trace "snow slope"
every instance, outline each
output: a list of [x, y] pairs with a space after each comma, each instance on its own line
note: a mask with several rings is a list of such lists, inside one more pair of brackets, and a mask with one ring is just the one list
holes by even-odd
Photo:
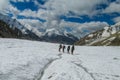
[[76, 54], [72, 55], [66, 53], [58, 52], [58, 44], [54, 44], [41, 42], [31, 41], [24, 40], [10, 39], [4, 39], [0, 38], [0, 80], [120, 80], [120, 69], [119, 71], [120, 63], [120, 56], [119, 51], [120, 53], [120, 47], [87, 47], [75, 46], [75, 53]]
[[[38, 74], [41, 72], [42, 72], [42, 70], [47, 63], [52, 60], [58, 58], [57, 54], [53, 53], [52, 54], [49, 50], [49, 47], [45, 47], [46, 46], [53, 46], [53, 44], [48, 44], [38, 42], [30, 41], [19, 40], [11, 39], [13, 40], [7, 39], [0, 39], [0, 68], [0, 80], [33, 80], [37, 75]], [[55, 49], [50, 50], [53, 52], [55, 52]], [[45, 46], [43, 45], [45, 44]]]

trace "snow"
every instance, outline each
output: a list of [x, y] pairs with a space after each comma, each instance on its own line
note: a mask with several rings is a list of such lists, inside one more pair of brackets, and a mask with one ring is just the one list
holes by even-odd
[[31, 25], [25, 23], [24, 26], [29, 30], [34, 33], [38, 36], [41, 37], [42, 36], [42, 32], [39, 31], [36, 27], [32, 27]]
[[80, 62], [80, 63], [82, 62], [78, 60], [80, 59], [76, 59], [76, 57], [74, 57], [71, 55], [66, 54], [62, 56], [62, 58], [54, 62], [52, 62], [54, 63], [50, 65], [49, 68], [46, 69], [45, 73], [46, 73], [41, 80], [81, 80], [79, 79], [88, 80], [93, 80], [90, 75], [85, 72], [85, 70], [78, 66], [76, 66], [78, 65], [74, 63], [76, 62]]
[[102, 35], [102, 37], [109, 37], [110, 35], [109, 31], [108, 33], [107, 31], [109, 27], [105, 27], [104, 29], [105, 29]]
[[94, 41], [88, 44], [85, 45], [88, 46], [89, 46], [97, 42], [104, 40], [106, 38], [99, 38], [95, 40]]
[[110, 33], [115, 34], [117, 32], [115, 26], [116, 25], [111, 26], [112, 28], [112, 32]]
[[113, 41], [116, 37], [110, 37], [112, 38], [108, 39], [109, 41]]
[[91, 35], [88, 35], [88, 37], [93, 37], [93, 34], [89, 34]]
[[[79, 55], [79, 57], [82, 61], [82, 65], [86, 67], [89, 71], [91, 73], [95, 76], [96, 80], [109, 80], [107, 79], [112, 80], [119, 80], [120, 78], [120, 73], [119, 69], [120, 65], [120, 57], [119, 53], [120, 47], [89, 47], [88, 49], [87, 47], [87, 51], [90, 53], [85, 54], [87, 53], [81, 53], [81, 55]], [[85, 48], [83, 49], [82, 47], [81, 52], [86, 52], [86, 50]]]
[[119, 22], [114, 25], [116, 26], [120, 26], [120, 22]]
[[[42, 67], [43, 69], [45, 65], [46, 64], [51, 60], [56, 58], [59, 57], [54, 55], [58, 55], [56, 54], [50, 53], [49, 51], [49, 47], [44, 47], [44, 43], [42, 43], [31, 41], [17, 40], [13, 40], [5, 39], [7, 40], [1, 39], [0, 40], [0, 69], [0, 80], [26, 80], [30, 79], [28, 80], [33, 80], [34, 77], [41, 71], [42, 71]], [[54, 49], [50, 51], [54, 52], [56, 50]], [[50, 46], [53, 46], [51, 43]], [[46, 46], [48, 45], [47, 43]]]
[[47, 33], [49, 37], [55, 34], [56, 35], [60, 35], [59, 31], [54, 28], [50, 29], [47, 29], [45, 33], [43, 34], [46, 34]]
[[4, 39], [0, 38], [0, 80], [120, 80], [120, 69], [119, 71], [120, 63], [120, 56], [119, 51], [120, 53], [120, 47], [97, 47], [79, 46], [75, 46], [75, 50], [74, 55], [71, 55], [66, 52], [65, 53], [59, 52], [58, 53], [58, 48], [59, 44], [49, 43], [33, 41], [22, 40], [14, 39]]

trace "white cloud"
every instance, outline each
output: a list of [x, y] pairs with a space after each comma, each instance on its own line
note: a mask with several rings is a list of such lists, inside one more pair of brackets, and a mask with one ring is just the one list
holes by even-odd
[[8, 7], [9, 1], [10, 0], [0, 0], [0, 11], [4, 11], [5, 8], [6, 10], [7, 5]]
[[96, 22], [92, 21], [93, 22], [88, 22], [81, 24], [80, 25], [80, 26], [76, 28], [76, 32], [77, 30], [76, 35], [79, 33], [79, 37], [81, 33], [83, 36], [84, 36], [92, 32], [94, 32], [98, 30], [100, 30], [109, 25], [107, 24], [109, 23], [103, 22], [98, 22], [100, 21]]
[[[72, 0], [48, 0], [42, 7], [48, 8], [46, 9], [48, 10], [40, 9], [37, 11], [33, 11], [29, 9], [25, 9], [25, 10], [20, 12], [18, 15], [23, 15], [21, 16], [40, 18], [44, 19], [48, 21], [47, 25], [50, 25], [51, 21], [58, 20], [59, 23], [59, 16], [64, 15], [69, 16], [67, 15], [69, 12], [70, 11], [76, 14], [75, 16], [74, 14], [74, 17], [78, 17], [80, 15], [87, 15], [91, 16], [98, 13], [99, 12], [95, 10], [95, 7], [96, 5], [101, 3], [105, 3], [105, 1], [103, 0], [74, 0], [76, 1]], [[12, 0], [15, 1], [27, 1], [25, 0]], [[38, 4], [39, 3], [35, 0], [34, 2]], [[16, 9], [15, 12], [18, 12]], [[69, 15], [70, 17], [72, 16], [70, 15]]]
[[10, 1], [17, 2], [29, 2], [31, 0], [12, 0]]
[[[68, 31], [69, 33], [68, 29], [67, 31], [68, 27], [71, 31], [69, 32], [73, 34], [78, 37], [80, 37], [82, 35], [83, 36], [87, 34], [88, 33], [93, 32], [98, 30], [103, 29], [103, 27], [109, 26], [108, 23], [104, 22], [98, 22], [100, 21], [96, 22], [93, 22], [95, 21], [91, 22], [81, 23], [67, 22], [63, 20], [59, 23], [58, 22], [54, 20], [53, 22], [52, 20], [51, 27], [49, 25], [49, 28], [55, 28], [59, 30], [60, 31], [64, 31], [62, 32]], [[86, 32], [87, 31], [89, 32]]]
[[22, 12], [18, 14], [20, 15], [28, 17], [32, 17], [30, 16], [34, 17], [38, 17], [36, 16], [37, 12], [38, 11], [33, 11], [29, 9], [25, 9], [24, 11], [20, 11]]
[[71, 11], [76, 14], [81, 15], [92, 15], [96, 13], [95, 7], [97, 4], [104, 3], [104, 1], [102, 0], [50, 0], [44, 5], [48, 8], [46, 9], [50, 9], [51, 11], [51, 8], [53, 12], [57, 14], [61, 14], [59, 15], [64, 14], [70, 13], [68, 12]]
[[[98, 13], [99, 11], [98, 12], [95, 8], [97, 4], [106, 3], [106, 1], [102, 0], [49, 0], [42, 6], [48, 9], [46, 10], [41, 11], [45, 13], [42, 13], [47, 17], [43, 17], [45, 18], [47, 22], [44, 24], [46, 27], [51, 27], [49, 28], [53, 27], [58, 26], [58, 23], [59, 25], [61, 21], [60, 18], [61, 15], [64, 15], [68, 17], [71, 17], [71, 15], [68, 16], [67, 14], [70, 12], [71, 12], [75, 13], [74, 17], [80, 18], [81, 15], [85, 15], [92, 16]], [[43, 16], [44, 15], [40, 15], [41, 12], [39, 10], [38, 14], [39, 13], [39, 17]], [[57, 25], [55, 25], [56, 22]], [[54, 26], [53, 24], [54, 23]]]
[[10, 4], [7, 9], [8, 13], [14, 14], [13, 15], [13, 16], [15, 19], [20, 12], [20, 10], [19, 10], [15, 7]]
[[117, 23], [118, 22], [120, 22], [120, 17], [117, 17], [112, 20]]
[[39, 9], [38, 11], [33, 11], [29, 9], [25, 9], [25, 10], [20, 12], [19, 15], [29, 17], [39, 18], [43, 19], [47, 19], [48, 13], [49, 12], [43, 9]]
[[106, 26], [107, 26], [109, 25], [105, 22], [98, 22], [100, 21], [96, 22], [92, 21], [92, 22], [81, 23], [77, 23], [71, 22], [62, 21], [60, 24], [61, 27], [66, 27], [66, 26], [70, 27], [75, 28], [78, 30], [82, 31], [83, 30], [88, 30], [92, 31], [93, 29], [93, 31], [97, 29], [101, 29]]
[[101, 29], [104, 29], [102, 28], [107, 26], [109, 25], [105, 22], [96, 22], [92, 21], [94, 22], [91, 22], [87, 23], [89, 22], [81, 24], [79, 28], [77, 29], [82, 30], [84, 30], [82, 31], [87, 30], [91, 32]]
[[114, 13], [115, 12], [120, 13], [120, 3], [116, 2], [114, 2], [110, 4], [103, 12], [104, 13]]
[[33, 27], [38, 28], [36, 29], [44, 28], [43, 24], [38, 20], [34, 19], [16, 19], [24, 25], [28, 24]]

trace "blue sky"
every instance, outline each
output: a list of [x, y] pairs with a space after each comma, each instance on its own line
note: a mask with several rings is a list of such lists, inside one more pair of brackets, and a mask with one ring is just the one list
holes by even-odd
[[10, 3], [18, 9], [22, 11], [23, 10], [27, 9], [31, 9], [33, 11], [38, 10], [38, 6], [35, 5], [34, 2], [29, 1], [31, 2], [14, 2], [10, 1]]

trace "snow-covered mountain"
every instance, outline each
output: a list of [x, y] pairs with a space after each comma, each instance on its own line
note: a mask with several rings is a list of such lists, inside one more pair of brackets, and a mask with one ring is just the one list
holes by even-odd
[[1, 14], [0, 15], [0, 20], [1, 20], [8, 24], [11, 28], [15, 28], [15, 27], [19, 29], [24, 33], [26, 34], [27, 32], [26, 33], [26, 28], [15, 19], [13, 19], [8, 16]]
[[59, 43], [72, 44], [77, 41], [78, 41], [78, 38], [73, 35], [72, 34], [60, 31], [54, 28], [52, 29], [48, 29], [44, 30], [38, 29], [37, 28], [32, 26], [28, 24], [22, 24], [15, 19], [13, 19], [5, 15], [0, 14], [0, 20], [4, 21], [6, 23], [10, 26], [10, 28], [14, 29], [15, 28], [19, 29], [25, 36], [27, 39], [37, 40], [51, 42]]
[[47, 29], [41, 37], [41, 39], [46, 40], [44, 41], [50, 42], [59, 43], [57, 42], [67, 44], [72, 44], [77, 41], [78, 41], [78, 38], [73, 35], [69, 33], [61, 32], [58, 30], [54, 28], [52, 29]]
[[20, 30], [16, 28], [14, 28], [14, 29], [9, 27], [9, 25], [5, 23], [5, 22], [0, 20], [0, 37], [7, 38], [22, 38], [24, 36]]
[[9, 18], [11, 17], [1, 14], [0, 15], [0, 20], [4, 22], [6, 23], [4, 24], [6, 24], [14, 31], [16, 29], [20, 31], [21, 31], [22, 35], [25, 35], [21, 37], [25, 39], [39, 40], [39, 37], [34, 33], [29, 30], [19, 22], [15, 19]]
[[91, 33], [90, 34], [85, 36], [86, 37], [81, 38], [80, 41], [79, 41], [74, 44], [81, 45], [86, 45], [101, 46], [116, 46], [120, 45], [120, 22], [118, 23], [117, 23], [114, 25], [107, 27], [103, 27], [105, 28], [98, 31]]
[[61, 31], [60, 29], [54, 28], [45, 29], [38, 27], [40, 28], [37, 28], [28, 24], [24, 23], [22, 23], [27, 29], [34, 33], [38, 36], [39, 36], [40, 40], [43, 41], [51, 42], [56, 43], [72, 44], [80, 39], [78, 39], [78, 38], [70, 33]]

